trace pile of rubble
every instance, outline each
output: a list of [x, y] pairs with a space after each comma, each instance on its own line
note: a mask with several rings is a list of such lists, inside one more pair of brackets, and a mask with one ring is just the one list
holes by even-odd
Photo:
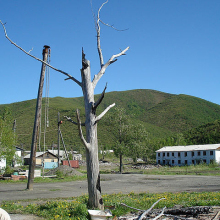
[[57, 174], [57, 171], [61, 172], [64, 176], [82, 176], [83, 174], [78, 171], [77, 170], [66, 165], [62, 165], [56, 168], [52, 169], [43, 175], [48, 176], [52, 176]]
[[142, 218], [140, 218], [140, 217], [143, 212], [133, 213], [128, 214], [128, 215], [117, 218], [119, 220], [136, 220], [140, 219], [145, 220], [155, 219], [172, 220], [219, 220], [220, 218], [220, 207], [210, 207], [204, 206], [206, 207], [195, 207], [181, 208], [165, 209], [162, 215], [158, 218], [157, 218], [161, 213], [163, 211], [158, 209], [152, 210], [147, 215]]
[[147, 164], [149, 165], [139, 164], [141, 165], [137, 164], [139, 165], [133, 165], [132, 168], [135, 169], [152, 169], [159, 168], [162, 166], [160, 164], [154, 165]]

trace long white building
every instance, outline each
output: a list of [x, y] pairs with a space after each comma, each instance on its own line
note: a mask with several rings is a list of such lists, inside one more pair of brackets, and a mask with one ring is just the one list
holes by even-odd
[[209, 144], [207, 145], [198, 145], [178, 146], [167, 146], [160, 149], [156, 151], [156, 158], [157, 164], [175, 166], [181, 166], [186, 165], [197, 164], [203, 162], [208, 164], [212, 162], [220, 163], [220, 144]]

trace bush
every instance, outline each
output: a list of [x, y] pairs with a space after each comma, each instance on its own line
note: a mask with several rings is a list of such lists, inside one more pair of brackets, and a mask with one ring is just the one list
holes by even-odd
[[14, 171], [10, 166], [6, 166], [4, 173], [4, 175], [10, 175], [14, 173]]
[[64, 178], [65, 176], [63, 172], [59, 170], [56, 170], [56, 174], [57, 178]]

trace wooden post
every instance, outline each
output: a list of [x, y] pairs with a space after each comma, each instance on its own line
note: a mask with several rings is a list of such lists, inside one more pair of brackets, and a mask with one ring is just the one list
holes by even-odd
[[[71, 167], [71, 166], [68, 154], [67, 153], [67, 152], [63, 138], [61, 130], [59, 129], [61, 140], [65, 151], [66, 157], [68, 161], [69, 167]], [[62, 124], [62, 121], [60, 121], [60, 124]]]
[[123, 169], [122, 156], [122, 154], [120, 154], [120, 160], [119, 173], [122, 173]]
[[58, 111], [58, 168], [60, 165], [60, 114]]
[[[28, 179], [27, 188], [29, 190], [33, 190], [34, 173], [36, 162], [36, 154], [37, 144], [37, 140], [39, 136], [39, 129], [41, 117], [41, 113], [42, 97], [43, 88], [46, 66], [43, 62], [42, 64], [41, 73], [39, 85], [37, 101], [36, 107], [35, 118], [34, 126], [33, 131], [32, 140], [31, 151], [29, 169]], [[45, 45], [43, 51], [43, 61], [46, 62], [48, 57], [50, 47]]]

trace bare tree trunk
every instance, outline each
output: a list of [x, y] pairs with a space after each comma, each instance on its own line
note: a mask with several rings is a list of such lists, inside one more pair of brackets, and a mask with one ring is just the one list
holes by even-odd
[[120, 154], [120, 159], [119, 172], [122, 173], [123, 171], [123, 167], [122, 158], [122, 154]]
[[85, 56], [83, 52], [82, 57], [82, 67], [81, 71], [82, 83], [82, 90], [83, 90], [85, 110], [86, 118], [85, 124], [86, 128], [86, 151], [87, 171], [88, 187], [89, 199], [89, 203], [90, 207], [95, 208], [103, 209], [104, 207], [103, 202], [101, 196], [101, 191], [100, 180], [99, 169], [98, 150], [97, 127], [96, 114], [96, 110], [94, 107], [95, 103], [94, 98], [94, 88], [92, 82], [91, 83], [90, 62], [85, 60]]

